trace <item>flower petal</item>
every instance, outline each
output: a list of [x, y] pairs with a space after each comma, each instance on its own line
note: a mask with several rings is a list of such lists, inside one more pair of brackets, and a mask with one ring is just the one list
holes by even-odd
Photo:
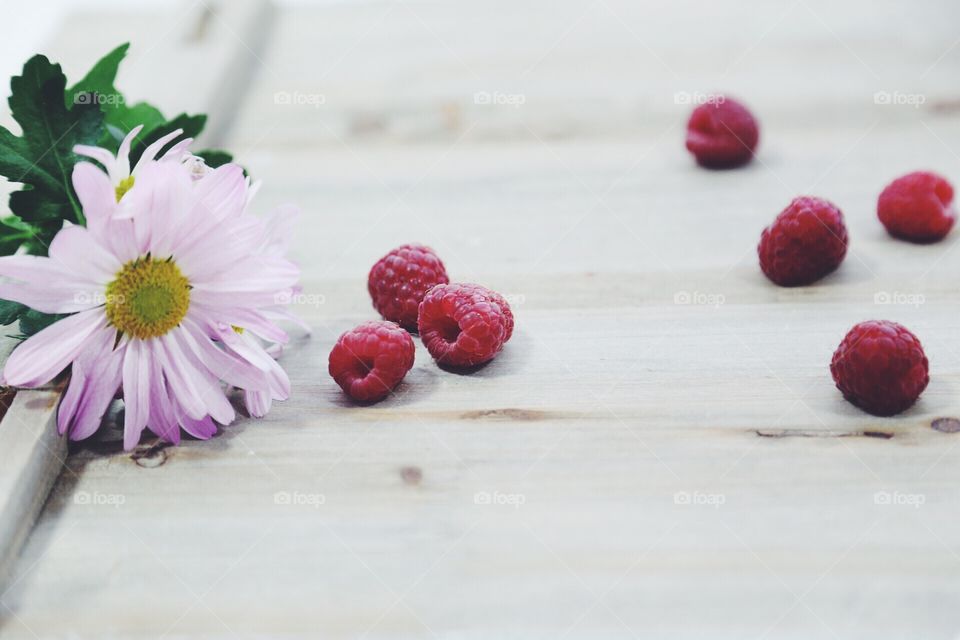
[[88, 225], [92, 229], [97, 229], [112, 216], [117, 207], [115, 189], [109, 176], [89, 162], [79, 162], [74, 167], [72, 175], [72, 181]]
[[88, 376], [92, 369], [80, 365], [84, 361], [89, 361], [99, 356], [101, 351], [105, 348], [105, 337], [110, 332], [110, 328], [105, 328], [91, 337], [84, 349], [77, 357], [72, 365], [69, 385], [61, 400], [57, 413], [58, 431], [62, 436], [66, 432], [79, 408], [89, 381]]
[[83, 394], [68, 433], [71, 440], [82, 440], [96, 432], [100, 425], [103, 417], [121, 384], [124, 347], [113, 349], [116, 333], [113, 328], [108, 327], [100, 333], [106, 338], [101, 343], [100, 338], [73, 363], [73, 376], [80, 371], [85, 379]]
[[176, 412], [176, 407], [170, 396], [167, 386], [162, 384], [154, 384], [151, 390], [151, 415], [147, 426], [158, 436], [169, 442], [177, 445], [180, 441], [180, 429]]
[[142, 154], [133, 172], [137, 172], [142, 165], [146, 166], [149, 162], [153, 161], [162, 148], [168, 143], [183, 133], [183, 129], [177, 129], [165, 135], [154, 142], [147, 147]]
[[100, 163], [103, 167], [108, 177], [108, 181], [112, 184], [120, 182], [127, 175], [120, 175], [116, 158], [108, 150], [103, 148], [85, 145], [75, 145], [73, 149], [74, 153], [80, 155], [88, 157]]
[[244, 397], [245, 406], [249, 414], [253, 417], [259, 418], [264, 416], [270, 411], [272, 404], [271, 393], [252, 390], [245, 390]]
[[289, 335], [282, 329], [271, 321], [260, 311], [250, 308], [236, 308], [232, 309], [225, 309], [216, 313], [222, 322], [248, 330], [259, 337], [267, 341], [285, 344], [289, 341]]
[[80, 277], [84, 280], [105, 286], [113, 279], [123, 265], [118, 258], [99, 244], [92, 233], [84, 227], [73, 225], [61, 230], [54, 238], [49, 247], [49, 256], [64, 267], [65, 271]]
[[159, 359], [163, 373], [169, 384], [171, 395], [176, 398], [186, 414], [195, 419], [200, 419], [207, 415], [205, 408], [205, 403], [194, 381], [196, 375], [177, 346], [170, 333], [155, 339], [154, 352]]
[[116, 158], [116, 162], [119, 176], [121, 180], [131, 175], [131, 169], [129, 159], [129, 154], [132, 142], [139, 132], [143, 129], [143, 125], [137, 125], [126, 135], [119, 146]]
[[128, 342], [123, 361], [122, 374], [125, 410], [124, 415], [124, 449], [129, 450], [136, 446], [146, 425], [150, 415], [151, 383], [162, 383], [162, 380], [151, 380], [151, 363], [152, 355], [143, 340], [133, 339]]
[[191, 418], [187, 417], [182, 418], [181, 422], [184, 430], [192, 436], [201, 440], [206, 440], [213, 436], [217, 430], [217, 426], [209, 416], [207, 416], [199, 420], [195, 420]]
[[229, 424], [235, 419], [235, 411], [226, 396], [220, 382], [200, 360], [195, 356], [186, 343], [186, 332], [182, 330], [176, 330], [166, 334], [175, 341], [180, 352], [192, 368], [194, 372], [193, 381], [200, 388], [201, 398], [206, 405], [207, 413], [216, 421], [222, 424]]
[[191, 321], [184, 319], [184, 341], [196, 358], [208, 367], [210, 371], [220, 379], [231, 385], [246, 389], [269, 389], [270, 381], [265, 372], [248, 362], [214, 345], [199, 327]]
[[58, 321], [31, 337], [14, 350], [8, 359], [4, 371], [4, 377], [7, 385], [25, 387], [35, 387], [50, 381], [77, 357], [87, 341], [96, 331], [106, 326], [106, 317], [101, 309], [94, 309], [72, 315]]

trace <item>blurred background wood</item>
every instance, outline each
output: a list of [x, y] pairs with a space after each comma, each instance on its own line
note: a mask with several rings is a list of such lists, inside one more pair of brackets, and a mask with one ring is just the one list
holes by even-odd
[[[255, 204], [262, 211], [292, 200], [304, 209], [294, 251], [304, 270], [304, 295], [295, 309], [314, 327], [313, 337], [298, 336], [281, 360], [293, 379], [294, 396], [261, 421], [241, 420], [212, 441], [167, 448], [146, 441], [134, 455], [121, 453], [116, 425], [73, 452], [14, 571], [16, 583], [0, 598], [3, 638], [148, 636], [386, 638], [953, 638], [960, 624], [957, 437], [931, 428], [937, 417], [960, 417], [960, 337], [956, 330], [958, 235], [924, 248], [889, 240], [875, 218], [876, 196], [898, 174], [925, 167], [959, 179], [956, 8], [951, 3], [675, 2], [374, 2], [284, 6], [263, 28], [266, 43], [225, 143], [264, 185]], [[376, 407], [352, 407], [326, 374], [326, 355], [339, 333], [374, 315], [364, 286], [367, 269], [386, 250], [410, 240], [434, 245], [455, 280], [479, 281], [508, 295], [518, 319], [516, 336], [494, 363], [469, 377], [442, 372], [419, 347], [416, 365], [395, 396]], [[919, 335], [931, 360], [932, 382], [917, 406], [895, 419], [872, 418], [844, 402], [828, 377], [830, 354], [853, 323], [873, 316], [901, 321]], [[844, 209], [853, 244], [841, 270], [815, 286], [788, 290], [770, 286], [756, 267], [755, 246], [762, 228], [800, 192], [826, 196]], [[700, 171], [682, 146], [690, 103], [720, 89], [740, 96], [762, 119], [760, 156], [747, 168], [731, 172]], [[151, 58], [130, 23], [131, 54]], [[74, 58], [81, 69], [108, 43]], [[179, 96], [191, 111], [209, 103]]]

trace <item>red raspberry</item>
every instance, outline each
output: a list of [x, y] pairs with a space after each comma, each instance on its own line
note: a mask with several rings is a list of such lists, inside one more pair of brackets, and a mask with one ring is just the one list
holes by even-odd
[[700, 165], [709, 168], [733, 168], [750, 162], [758, 143], [759, 137], [758, 123], [750, 111], [742, 104], [729, 98], [718, 96], [713, 100], [696, 108], [689, 119], [687, 127], [686, 148], [693, 154]]
[[394, 323], [383, 321], [370, 321], [342, 334], [329, 354], [329, 373], [349, 397], [361, 402], [376, 402], [386, 397], [412, 367], [414, 362], [415, 346], [409, 334]]
[[914, 334], [899, 324], [888, 321], [867, 321], [856, 325], [848, 332], [834, 354], [830, 367], [834, 382], [847, 400], [869, 413], [880, 416], [889, 416], [902, 412], [914, 404], [929, 382], [928, 362], [920, 342]]
[[369, 272], [368, 287], [375, 309], [387, 320], [396, 322], [409, 331], [416, 331], [419, 305], [425, 293], [435, 285], [448, 283], [449, 279], [442, 262], [431, 248], [415, 244], [407, 244], [394, 249], [376, 263]]
[[809, 284], [836, 270], [843, 260], [847, 250], [848, 236], [841, 211], [831, 203], [819, 198], [802, 196], [794, 199], [763, 232], [758, 248], [760, 266], [769, 279], [781, 286], [795, 286]]
[[892, 236], [913, 242], [922, 243], [934, 242], [943, 238], [950, 231], [956, 220], [956, 212], [952, 206], [953, 188], [943, 177], [930, 172], [913, 172], [895, 180], [885, 188], [879, 197], [877, 211], [879, 219]]
[[425, 296], [420, 306], [419, 321], [419, 332], [424, 345], [439, 364], [454, 367], [471, 367], [491, 360], [502, 348], [513, 332], [514, 320], [510, 307], [500, 294], [475, 284], [446, 284], [433, 287]]

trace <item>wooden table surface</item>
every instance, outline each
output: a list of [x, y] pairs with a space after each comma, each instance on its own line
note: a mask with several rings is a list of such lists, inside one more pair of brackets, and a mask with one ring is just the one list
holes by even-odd
[[[262, 21], [263, 43], [249, 44], [223, 6], [207, 16], [255, 72], [237, 100], [210, 108], [228, 120], [223, 142], [264, 185], [256, 202], [261, 211], [294, 200], [303, 210], [294, 252], [303, 269], [304, 295], [295, 309], [314, 329], [296, 337], [281, 359], [292, 379], [293, 396], [262, 420], [240, 420], [210, 441], [121, 452], [116, 427], [72, 450], [0, 600], [1, 638], [705, 638], [955, 638], [960, 628], [959, 434], [933, 430], [933, 419], [960, 416], [960, 234], [928, 247], [889, 240], [875, 217], [876, 196], [898, 174], [925, 167], [960, 181], [959, 7], [948, 2], [579, 2], [409, 2], [405, 0], [280, 8]], [[326, 373], [326, 356], [339, 333], [374, 316], [364, 284], [369, 265], [392, 247], [412, 240], [434, 246], [454, 280], [480, 282], [509, 296], [517, 315], [516, 335], [495, 362], [468, 376], [440, 371], [418, 342], [417, 363], [393, 397], [375, 407], [353, 407]], [[900, 321], [920, 336], [931, 362], [931, 383], [916, 407], [895, 418], [874, 418], [845, 403], [829, 377], [829, 357], [852, 324], [871, 317]], [[841, 270], [812, 287], [777, 289], [760, 274], [754, 251], [762, 228], [799, 193], [825, 196], [843, 209], [852, 241]], [[697, 168], [683, 147], [686, 100], [718, 89], [742, 97], [762, 124], [760, 156], [742, 171], [708, 172]], [[132, 34], [135, 49], [167, 45], [140, 15], [114, 15], [107, 34]], [[75, 37], [52, 46], [81, 69], [111, 45]], [[164, 79], [174, 108], [197, 109], [174, 75]], [[147, 94], [151, 85], [129, 69], [121, 80]]]

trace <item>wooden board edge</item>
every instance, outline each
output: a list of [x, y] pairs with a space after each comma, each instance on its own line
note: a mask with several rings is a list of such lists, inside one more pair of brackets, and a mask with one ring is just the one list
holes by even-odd
[[63, 467], [67, 452], [67, 439], [59, 435], [56, 428], [56, 417], [61, 391], [55, 390], [18, 390], [0, 424], [0, 450], [4, 454], [5, 467], [0, 476], [0, 587], [5, 588], [11, 577], [9, 573], [21, 547], [45, 503], [50, 490]]

